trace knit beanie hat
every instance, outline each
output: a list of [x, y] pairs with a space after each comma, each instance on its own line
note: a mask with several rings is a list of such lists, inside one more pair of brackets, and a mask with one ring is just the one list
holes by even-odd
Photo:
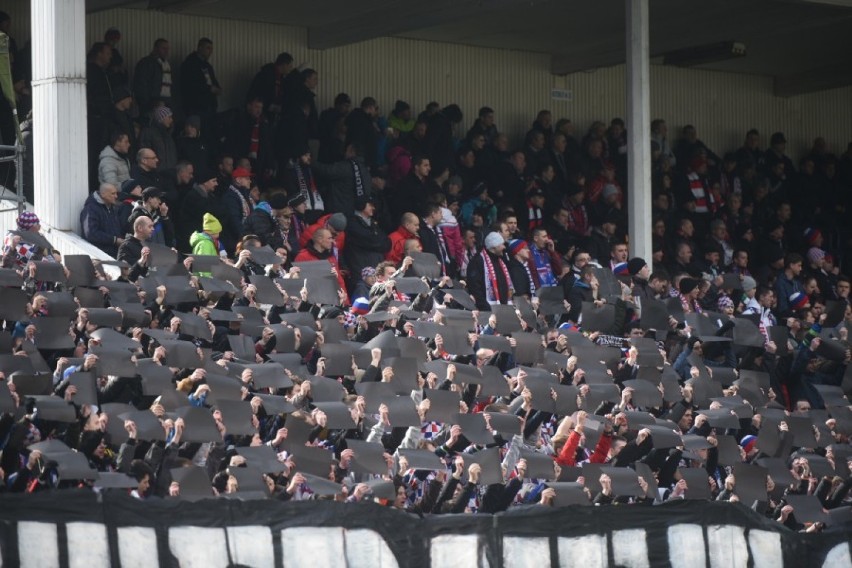
[[679, 284], [679, 291], [683, 294], [688, 294], [694, 290], [700, 283], [700, 281], [696, 279], [690, 278], [683, 278]]
[[812, 264], [817, 264], [821, 262], [825, 259], [826, 253], [822, 249], [815, 247], [811, 247], [806, 254], [808, 261]]
[[805, 230], [803, 235], [805, 239], [806, 243], [813, 246], [821, 235], [821, 231], [819, 229], [811, 228], [810, 227]]
[[166, 106], [159, 106], [154, 111], [154, 117], [156, 121], [160, 123], [164, 122], [166, 118], [173, 116], [172, 110]]
[[509, 254], [513, 256], [520, 252], [528, 246], [524, 240], [520, 239], [512, 239], [508, 244]]
[[36, 214], [32, 212], [28, 211], [23, 211], [20, 215], [17, 220], [17, 225], [20, 230], [28, 231], [36, 225], [40, 224], [40, 220]]
[[613, 184], [606, 184], [602, 191], [602, 197], [605, 199], [612, 196], [618, 195], [618, 188]]
[[752, 290], [756, 289], [757, 285], [756, 281], [753, 277], [749, 276], [745, 276], [742, 280], [742, 287], [743, 291], [748, 292]]
[[362, 279], [366, 280], [366, 278], [372, 277], [376, 277], [377, 272], [375, 268], [371, 266], [366, 266], [368, 267], [364, 267], [361, 271], [361, 275]]
[[205, 233], [212, 234], [217, 234], [222, 232], [222, 226], [219, 220], [214, 216], [209, 213], [205, 213], [203, 217], [203, 223], [202, 228]]
[[488, 249], [493, 248], [499, 246], [505, 242], [503, 236], [496, 232], [490, 232], [486, 237], [484, 241], [485, 248]]
[[755, 446], [757, 441], [757, 437], [753, 435], [745, 435], [740, 442], [740, 446], [746, 451], [746, 453], [750, 452]]
[[809, 303], [809, 299], [807, 295], [802, 292], [795, 292], [789, 296], [789, 305], [792, 310], [800, 310], [805, 308]]
[[327, 224], [328, 227], [338, 232], [345, 231], [347, 224], [346, 218], [343, 213], [335, 213], [329, 217]]
[[721, 295], [718, 300], [718, 308], [721, 310], [728, 308], [733, 308], [734, 306], [733, 300], [727, 296]]
[[634, 276], [640, 272], [647, 264], [645, 260], [639, 257], [634, 257], [627, 262], [628, 273], [632, 276]]

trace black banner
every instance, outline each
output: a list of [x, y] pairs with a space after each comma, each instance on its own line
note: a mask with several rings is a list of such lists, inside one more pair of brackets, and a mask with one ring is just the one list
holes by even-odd
[[373, 504], [346, 504], [324, 501], [281, 502], [220, 499], [192, 503], [178, 500], [141, 502], [121, 493], [96, 495], [90, 492], [66, 492], [7, 496], [0, 499], [0, 565], [45, 568], [83, 566], [161, 567], [310, 566], [394, 567], [553, 566], [608, 566], [694, 568], [709, 566], [797, 567], [850, 566], [850, 531], [797, 534], [739, 504], [679, 501], [657, 506], [625, 506], [546, 508], [538, 506], [520, 507], [499, 515], [461, 515], [435, 516], [424, 519]]

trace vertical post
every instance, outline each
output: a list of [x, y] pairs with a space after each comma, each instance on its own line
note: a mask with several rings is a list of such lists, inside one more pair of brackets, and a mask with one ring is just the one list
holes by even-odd
[[85, 0], [31, 0], [32, 39], [33, 109], [34, 208], [44, 226], [65, 231], [79, 231], [79, 215], [88, 193], [88, 158], [85, 53]]
[[650, 114], [649, 29], [648, 0], [625, 0], [626, 12], [626, 92], [627, 106], [629, 202], [628, 206], [630, 246], [632, 256], [642, 257], [650, 264], [652, 260], [652, 202], [651, 187]]

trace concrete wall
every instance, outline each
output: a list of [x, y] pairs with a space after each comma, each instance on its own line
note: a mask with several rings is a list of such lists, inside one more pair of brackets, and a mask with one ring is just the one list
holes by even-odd
[[[433, 100], [446, 104], [457, 102], [465, 113], [465, 128], [475, 119], [478, 108], [486, 104], [496, 109], [498, 126], [518, 141], [541, 108], [550, 108], [556, 117], [571, 117], [581, 135], [593, 121], [625, 116], [623, 65], [559, 77], [549, 73], [549, 55], [478, 48], [396, 38], [384, 38], [324, 51], [308, 50], [306, 29], [269, 24], [122, 9], [91, 14], [87, 19], [87, 43], [100, 39], [105, 30], [115, 25], [124, 35], [119, 47], [130, 67], [149, 51], [155, 38], [164, 37], [171, 41], [173, 70], [177, 67], [201, 36], [209, 36], [215, 43], [212, 62], [224, 87], [220, 110], [241, 102], [248, 84], [260, 65], [286, 50], [321, 73], [317, 99], [321, 109], [329, 105], [337, 92], [346, 91], [356, 102], [365, 96], [375, 96], [387, 112], [399, 97], [418, 109]], [[795, 159], [807, 152], [815, 136], [825, 136], [832, 150], [841, 154], [852, 137], [852, 86], [788, 99], [774, 97], [771, 78], [658, 66], [651, 66], [651, 115], [667, 119], [671, 132], [685, 124], [694, 123], [702, 139], [718, 153], [737, 148], [742, 142], [746, 129], [759, 128], [766, 144], [772, 131], [779, 130], [786, 132], [789, 152]], [[3, 9], [13, 14], [13, 35], [22, 47], [29, 36], [28, 0], [7, 0]], [[573, 101], [557, 101], [550, 98], [552, 89], [571, 89]]]

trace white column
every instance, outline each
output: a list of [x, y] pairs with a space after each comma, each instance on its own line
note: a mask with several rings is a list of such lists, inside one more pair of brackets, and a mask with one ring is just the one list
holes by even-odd
[[44, 226], [65, 231], [79, 231], [79, 215], [88, 193], [87, 130], [87, 116], [85, 78], [85, 0], [31, 0], [32, 71], [34, 131], [34, 208]]
[[628, 153], [629, 232], [631, 255], [644, 258], [648, 263], [652, 262], [652, 203], [651, 186], [650, 113], [649, 30], [648, 0], [625, 0], [626, 12], [626, 66]]

